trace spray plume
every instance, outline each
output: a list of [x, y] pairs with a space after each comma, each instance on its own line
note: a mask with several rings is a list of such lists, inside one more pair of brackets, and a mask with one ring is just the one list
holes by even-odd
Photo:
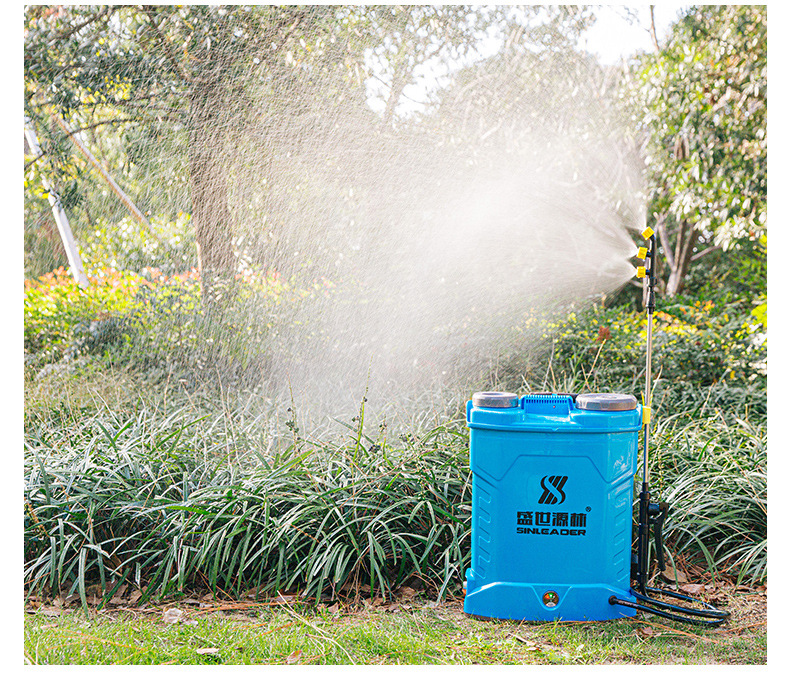
[[[366, 395], [371, 410], [382, 411], [408, 400], [424, 406], [426, 391], [446, 400], [467, 397], [475, 387], [484, 387], [497, 360], [536, 349], [545, 326], [535, 319], [552, 317], [572, 303], [581, 308], [599, 295], [619, 289], [634, 273], [628, 261], [634, 247], [626, 229], [640, 224], [639, 164], [626, 149], [625, 130], [605, 102], [605, 80], [595, 64], [580, 56], [571, 62], [522, 54], [496, 58], [460, 74], [425, 113], [401, 120], [396, 126], [370, 125], [365, 113], [308, 101], [301, 114], [316, 116], [308, 132], [276, 140], [247, 181], [261, 192], [246, 197], [268, 204], [267, 227], [254, 219], [247, 224], [251, 233], [269, 232], [268, 253], [279, 270], [332, 280], [334, 291], [303, 302], [290, 320], [294, 327], [270, 356], [268, 387], [287, 389], [301, 411], [352, 411]], [[265, 112], [250, 127], [265, 123]], [[264, 187], [254, 176], [267, 176]], [[242, 164], [255, 167], [247, 155]]]

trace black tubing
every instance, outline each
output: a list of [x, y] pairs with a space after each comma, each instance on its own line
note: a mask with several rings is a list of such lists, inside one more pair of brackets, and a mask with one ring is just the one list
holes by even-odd
[[718, 618], [727, 619], [730, 615], [729, 611], [719, 609], [714, 606], [692, 597], [667, 589], [662, 589], [651, 587], [646, 587], [648, 591], [701, 605], [706, 609], [697, 609], [673, 605], [642, 594], [632, 589], [632, 594], [640, 600], [665, 609], [676, 611], [680, 611], [686, 614], [707, 618]]
[[720, 610], [698, 599], [669, 590], [650, 587], [646, 590], [703, 605], [706, 609], [697, 609], [684, 607], [663, 602], [650, 597], [631, 588], [632, 593], [641, 603], [622, 600], [613, 595], [609, 599], [609, 603], [613, 605], [620, 605], [643, 611], [675, 621], [685, 623], [710, 627], [720, 626], [731, 614], [725, 610]]
[[673, 614], [660, 610], [656, 608], [628, 601], [623, 600], [611, 595], [609, 602], [614, 605], [621, 605], [649, 613], [678, 622], [696, 625], [714, 627], [723, 623], [724, 619], [705, 621], [687, 616]]

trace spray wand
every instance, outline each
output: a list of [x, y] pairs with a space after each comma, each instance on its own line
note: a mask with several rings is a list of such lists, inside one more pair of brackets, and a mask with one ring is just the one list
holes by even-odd
[[638, 552], [637, 556], [638, 562], [635, 582], [640, 593], [646, 594], [648, 552], [651, 524], [654, 532], [657, 562], [661, 571], [665, 570], [662, 529], [668, 508], [667, 502], [650, 503], [648, 455], [650, 428], [652, 388], [652, 349], [653, 315], [655, 310], [656, 262], [656, 239], [654, 231], [648, 227], [642, 234], [649, 246], [639, 248], [636, 257], [645, 261], [645, 265], [637, 268], [637, 277], [645, 279], [647, 322], [645, 384], [645, 390], [643, 400], [643, 477], [639, 502], [638, 536], [637, 540]]
[[[657, 563], [661, 571], [666, 570], [663, 542], [663, 524], [670, 506], [665, 502], [654, 503], [650, 501], [648, 457], [650, 433], [652, 386], [652, 350], [653, 316], [655, 309], [656, 263], [656, 235], [649, 226], [642, 234], [648, 245], [638, 249], [636, 257], [644, 261], [644, 265], [637, 268], [636, 276], [645, 280], [646, 306], [647, 320], [645, 386], [643, 405], [643, 472], [641, 490], [639, 496], [639, 510], [637, 536], [637, 559], [632, 581], [631, 593], [639, 602], [634, 603], [612, 596], [608, 602], [638, 609], [676, 621], [707, 626], [718, 626], [728, 618], [730, 614], [698, 599], [674, 591], [647, 586], [648, 578], [648, 558], [651, 526], [654, 534]], [[661, 601], [651, 597], [651, 593], [665, 596], [703, 607], [688, 607]]]

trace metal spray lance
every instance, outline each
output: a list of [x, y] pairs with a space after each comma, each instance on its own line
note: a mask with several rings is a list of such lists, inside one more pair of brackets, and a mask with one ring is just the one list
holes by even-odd
[[643, 402], [643, 475], [639, 505], [637, 568], [636, 581], [639, 592], [646, 593], [647, 567], [650, 527], [653, 527], [657, 560], [660, 570], [665, 570], [662, 529], [668, 506], [665, 502], [657, 503], [650, 503], [648, 455], [650, 438], [652, 384], [652, 356], [653, 316], [655, 309], [656, 263], [656, 237], [652, 228], [647, 227], [642, 234], [647, 243], [647, 247], [639, 247], [636, 257], [645, 261], [645, 265], [637, 268], [637, 277], [645, 279], [647, 323], [645, 373], [645, 388]]
[[[651, 525], [654, 533], [657, 562], [660, 569], [665, 570], [662, 528], [669, 507], [666, 502], [651, 503], [649, 484], [649, 455], [652, 385], [652, 360], [653, 316], [655, 309], [656, 263], [656, 235], [649, 226], [642, 234], [648, 245], [638, 249], [636, 257], [644, 261], [644, 265], [637, 268], [636, 276], [645, 280], [647, 322], [645, 376], [645, 388], [643, 404], [643, 475], [639, 501], [639, 514], [637, 536], [637, 561], [633, 575], [631, 593], [638, 602], [632, 602], [611, 596], [609, 602], [637, 609], [676, 621], [707, 626], [718, 626], [730, 616], [728, 611], [719, 609], [698, 599], [672, 590], [647, 586], [648, 578], [648, 555]], [[682, 605], [659, 600], [654, 596], [662, 596], [687, 603]]]

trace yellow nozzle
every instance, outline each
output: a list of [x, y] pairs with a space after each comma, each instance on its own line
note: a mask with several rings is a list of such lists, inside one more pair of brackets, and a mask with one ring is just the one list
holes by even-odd
[[646, 247], [639, 247], [636, 256], [638, 259], [645, 260], [647, 255], [648, 251]]
[[648, 425], [650, 424], [651, 416], [651, 408], [649, 407], [643, 406], [642, 410], [643, 416], [643, 425]]
[[654, 235], [654, 231], [651, 227], [647, 227], [642, 233], [643, 238], [647, 240]]
[[646, 267], [644, 266], [640, 266], [636, 268], [636, 274], [637, 278], [645, 278], [646, 274]]

